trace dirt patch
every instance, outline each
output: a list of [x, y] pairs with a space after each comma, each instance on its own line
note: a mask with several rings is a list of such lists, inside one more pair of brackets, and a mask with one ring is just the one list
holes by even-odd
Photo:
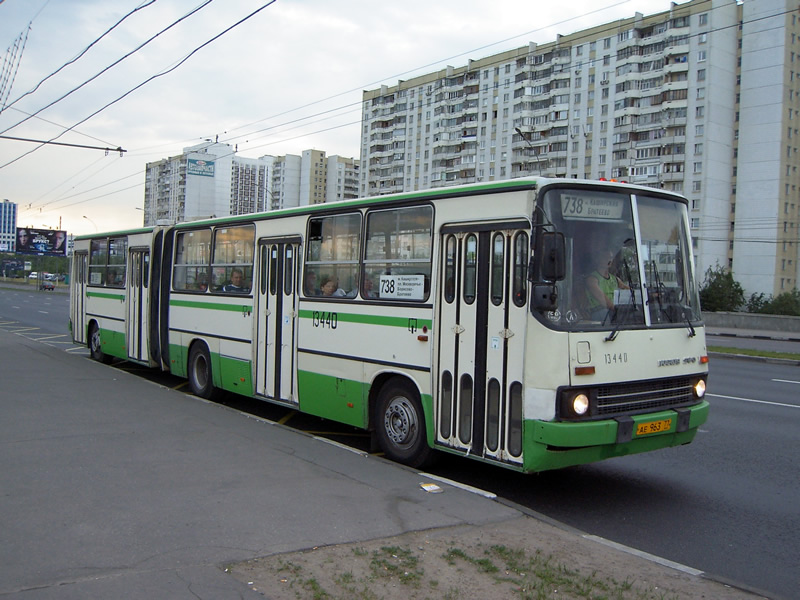
[[406, 600], [523, 599], [696, 600], [753, 600], [759, 596], [619, 550], [528, 517], [523, 517], [488, 526], [447, 528], [409, 533], [394, 537], [318, 548], [270, 556], [230, 566], [228, 570], [238, 579], [272, 600], [334, 599], [339, 600]]

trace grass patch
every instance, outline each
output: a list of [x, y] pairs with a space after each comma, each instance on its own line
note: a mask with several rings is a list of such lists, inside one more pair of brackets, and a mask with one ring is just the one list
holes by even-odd
[[485, 545], [479, 542], [464, 545], [442, 539], [440, 545], [415, 546], [413, 551], [406, 546], [394, 545], [350, 548], [344, 560], [336, 560], [336, 556], [323, 550], [299, 553], [291, 559], [277, 557], [271, 569], [275, 577], [271, 584], [262, 581], [258, 589], [268, 589], [272, 597], [290, 600], [459, 600], [466, 598], [505, 598], [520, 600], [677, 600], [679, 594], [630, 577], [620, 581], [610, 575], [592, 570], [580, 570], [580, 561], [564, 561], [549, 553], [514, 545]]
[[410, 550], [394, 546], [384, 546], [378, 551], [373, 551], [370, 566], [373, 574], [378, 577], [396, 577], [402, 583], [408, 585], [418, 585], [425, 571], [418, 567], [419, 560]]
[[782, 352], [762, 350], [736, 348], [730, 347], [709, 345], [707, 351], [728, 354], [733, 354], [771, 358], [779, 358], [800, 361], [800, 353]]

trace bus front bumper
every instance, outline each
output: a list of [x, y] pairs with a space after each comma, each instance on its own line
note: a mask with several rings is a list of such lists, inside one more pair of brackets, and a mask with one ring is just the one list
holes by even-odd
[[524, 436], [528, 445], [525, 449], [523, 470], [528, 472], [558, 468], [685, 444], [692, 441], [698, 429], [708, 419], [709, 403], [704, 400], [699, 403], [685, 408], [586, 422], [559, 422], [525, 421], [526, 430], [532, 427], [532, 434]]

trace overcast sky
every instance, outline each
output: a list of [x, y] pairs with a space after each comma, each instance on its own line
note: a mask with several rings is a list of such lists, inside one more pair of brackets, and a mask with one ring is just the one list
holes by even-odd
[[[412, 77], [536, 42], [549, 43], [556, 37], [612, 21], [670, 10], [671, 0], [493, 0], [405, 0], [401, 2], [343, 0], [0, 0], [0, 41], [5, 63], [17, 66], [0, 79], [0, 135], [42, 140], [90, 146], [124, 148], [124, 153], [50, 145], [0, 139], [0, 198], [18, 203], [20, 211], [18, 226], [62, 228], [75, 235], [142, 225], [145, 163], [181, 153], [183, 148], [210, 138], [238, 146], [239, 156], [298, 154], [309, 147], [358, 159], [361, 91]], [[33, 90], [42, 80], [76, 57], [128, 14], [137, 9], [81, 57]], [[43, 109], [121, 59], [103, 74], [65, 98]], [[178, 67], [131, 92], [136, 87], [188, 58]], [[137, 51], [138, 47], [184, 16], [182, 20]], [[83, 122], [87, 117], [130, 92], [127, 96]], [[25, 39], [23, 52], [12, 53]]]

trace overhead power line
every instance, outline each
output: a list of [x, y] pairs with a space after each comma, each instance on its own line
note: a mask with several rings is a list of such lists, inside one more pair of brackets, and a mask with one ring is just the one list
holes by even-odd
[[[128, 91], [114, 100], [106, 104], [83, 119], [56, 136], [47, 141], [48, 143], [53, 141], [64, 135], [76, 127], [82, 124], [129, 95], [154, 80], [172, 72], [181, 66], [191, 57], [206, 46], [212, 43], [218, 39], [276, 2], [278, 0], [271, 0], [260, 7], [224, 30], [197, 47], [172, 67], [168, 69], [150, 77]], [[0, 166], [1, 169], [10, 165], [40, 149], [45, 144], [41, 144], [32, 150]], [[207, 0], [204, 6], [213, 0]], [[5, 133], [6, 130], [0, 133]]]
[[4, 107], [0, 101], [0, 114], [5, 109], [11, 107], [23, 98], [37, 91], [41, 85], [49, 79], [56, 75], [66, 67], [76, 62], [85, 55], [88, 51], [129, 17], [139, 11], [155, 3], [157, 0], [149, 0], [129, 12], [125, 15], [112, 26], [92, 42], [74, 58], [68, 61], [37, 83], [32, 89], [18, 97], [12, 102]]
[[128, 58], [139, 51], [161, 35], [210, 4], [214, 0], [206, 0], [202, 4], [187, 13], [157, 33], [135, 48], [112, 63], [82, 83], [58, 98], [52, 101], [15, 124], [1, 131], [0, 134], [5, 133], [24, 123], [40, 113], [65, 99], [75, 92], [79, 90]]

